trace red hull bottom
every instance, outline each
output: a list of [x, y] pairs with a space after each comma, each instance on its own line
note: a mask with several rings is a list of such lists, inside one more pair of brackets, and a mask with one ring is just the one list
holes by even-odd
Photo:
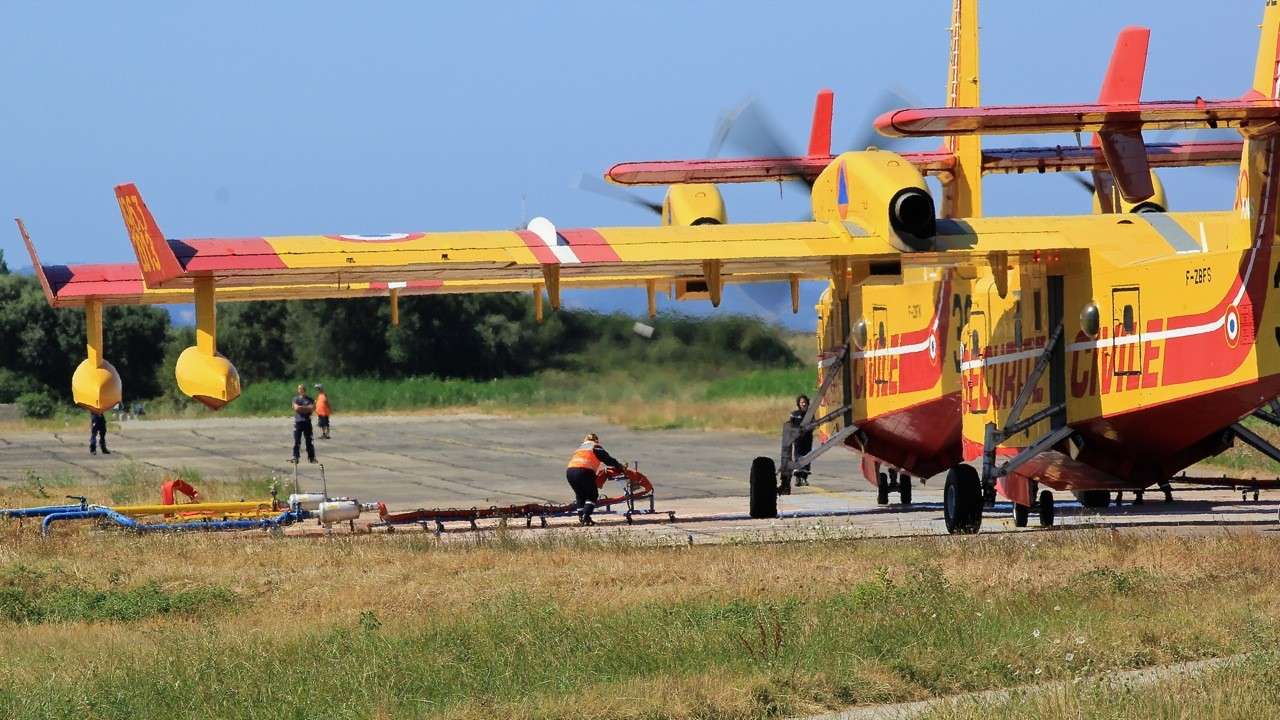
[[[845, 442], [848, 446], [861, 451], [872, 461], [891, 466], [909, 474], [923, 478], [931, 477], [961, 462], [961, 395], [956, 392], [897, 411], [881, 415], [858, 424], [866, 438], [866, 447], [860, 447], [852, 438]], [[875, 472], [868, 472], [868, 466], [864, 464], [864, 476], [874, 486], [879, 485]]]

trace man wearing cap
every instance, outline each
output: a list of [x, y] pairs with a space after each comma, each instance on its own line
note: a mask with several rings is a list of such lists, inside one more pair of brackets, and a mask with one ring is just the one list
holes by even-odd
[[301, 384], [297, 386], [297, 395], [293, 400], [292, 406], [294, 413], [293, 439], [294, 439], [291, 463], [299, 463], [301, 442], [304, 437], [308, 461], [315, 464], [316, 458], [313, 442], [313, 434], [311, 416], [315, 408], [314, 402], [305, 392], [305, 386]]
[[330, 439], [330, 421], [331, 407], [326, 393], [322, 384], [316, 383], [313, 388], [318, 392], [315, 401], [315, 413], [318, 418], [317, 424], [320, 431], [320, 439]]
[[566, 478], [574, 492], [580, 523], [584, 525], [594, 525], [591, 516], [599, 497], [596, 482], [596, 476], [602, 464], [615, 469], [623, 469], [623, 465], [607, 453], [600, 444], [598, 436], [594, 433], [589, 433], [571, 457], [566, 470]]

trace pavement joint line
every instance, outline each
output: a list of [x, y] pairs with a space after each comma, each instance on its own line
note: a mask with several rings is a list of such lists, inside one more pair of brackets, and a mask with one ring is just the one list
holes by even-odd
[[[441, 481], [456, 485], [491, 494], [497, 494], [502, 491], [507, 494], [549, 503], [554, 501], [546, 498], [531, 494], [497, 490], [457, 479], [447, 480], [441, 477]], [[359, 466], [373, 467], [384, 471], [406, 476], [410, 478], [419, 477], [410, 473], [405, 470], [376, 465], [368, 462], [358, 462], [349, 458], [338, 455], [327, 455], [332, 458]], [[358, 448], [362, 452], [367, 452], [371, 453], [380, 452], [387, 455], [395, 455], [421, 463], [425, 461], [410, 455], [386, 451], [378, 451]], [[435, 458], [432, 462], [447, 467], [467, 472], [474, 472], [474, 468], [443, 462]], [[520, 476], [504, 474], [501, 476], [513, 479], [520, 479]]]
[[1064, 680], [1007, 688], [982, 691], [918, 701], [870, 706], [859, 706], [840, 711], [799, 717], [794, 720], [906, 720], [934, 710], [970, 706], [988, 706], [994, 703], [1004, 702], [1030, 694], [1040, 694], [1065, 689], [1078, 682], [1104, 685], [1110, 687], [1136, 688], [1154, 685], [1170, 679], [1189, 679], [1206, 672], [1237, 664], [1258, 653], [1243, 653], [1230, 656], [1086, 676], [1070, 681]]

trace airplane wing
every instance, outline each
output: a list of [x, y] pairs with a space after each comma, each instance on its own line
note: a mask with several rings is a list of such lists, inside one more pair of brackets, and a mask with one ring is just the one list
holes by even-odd
[[829, 277], [832, 257], [896, 260], [899, 254], [888, 241], [850, 223], [810, 222], [724, 225], [556, 229], [548, 222], [523, 231], [421, 232], [386, 235], [326, 235], [170, 240], [163, 237], [134, 185], [118, 186], [117, 195], [147, 288], [188, 288], [199, 275], [215, 277], [219, 288], [371, 282], [439, 281], [473, 283], [480, 281], [516, 283], [524, 288], [566, 280], [581, 283], [636, 285], [655, 278], [701, 277], [708, 274], [708, 263], [715, 263], [714, 272], [726, 281], [738, 276], [764, 280], [792, 276]]
[[[17, 218], [17, 223], [38, 280], [51, 307], [82, 307], [92, 299], [108, 305], [146, 304], [151, 305], [193, 303], [193, 291], [186, 287], [147, 287], [141, 268], [135, 263], [48, 265], [42, 263], [23, 221]], [[227, 288], [219, 297], [220, 301], [239, 301], [369, 297], [383, 297], [395, 289], [401, 296], [485, 292], [518, 292], [532, 290], [531, 284], [508, 281], [481, 280], [463, 283], [437, 280], [413, 280], [400, 282], [380, 282], [310, 283], [287, 285], [253, 285]]]
[[[395, 283], [444, 283], [441, 292], [498, 292], [503, 287], [525, 290], [544, 284], [553, 301], [561, 282], [578, 287], [627, 287], [682, 280], [706, 282], [698, 292], [717, 293], [710, 285], [805, 278], [830, 279], [838, 263], [862, 262], [874, 273], [898, 274], [894, 268], [909, 265], [946, 266], [992, 262], [1017, 256], [1033, 259], [1081, 250], [1107, 252], [1115, 242], [1154, 255], [1199, 248], [1180, 214], [1127, 218], [1118, 226], [1114, 216], [1096, 215], [1034, 218], [1008, 217], [938, 220], [930, 251], [904, 252], [851, 221], [619, 228], [556, 229], [547, 225], [526, 231], [492, 231], [365, 236], [333, 235], [167, 240], [157, 233], [140, 237], [131, 231], [146, 288], [190, 289], [198, 277], [215, 277], [220, 298], [238, 292], [291, 296], [297, 286], [321, 286], [312, 297], [342, 297], [341, 283], [367, 283], [379, 292]], [[142, 261], [143, 255], [169, 253], [178, 273], [159, 276]], [[118, 192], [145, 210], [134, 186], [123, 185]], [[1114, 237], [1114, 242], [1099, 247], [1099, 238]]]

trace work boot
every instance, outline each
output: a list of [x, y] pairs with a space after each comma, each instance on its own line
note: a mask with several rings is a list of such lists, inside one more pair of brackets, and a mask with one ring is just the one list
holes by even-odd
[[308, 460], [309, 463], [313, 464], [317, 463], [317, 459], [314, 457], [309, 457]]
[[104, 445], [102, 449], [102, 453], [105, 455], [106, 454], [111, 454], [111, 453]]

